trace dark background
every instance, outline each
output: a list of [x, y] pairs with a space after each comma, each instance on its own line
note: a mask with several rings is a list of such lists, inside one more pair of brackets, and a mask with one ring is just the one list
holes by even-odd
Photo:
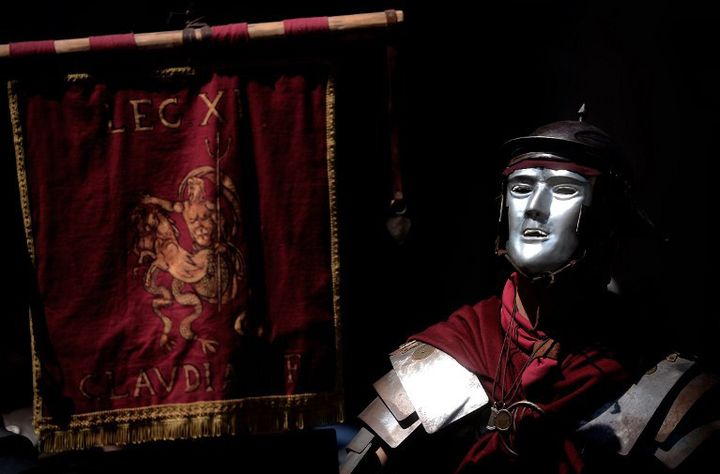
[[[648, 332], [636, 344], [683, 350], [717, 361], [712, 345], [719, 328], [715, 301], [707, 294], [715, 253], [707, 232], [715, 220], [711, 207], [715, 176], [709, 168], [712, 135], [717, 129], [719, 69], [717, 32], [720, 26], [692, 3], [644, 6], [620, 2], [506, 1], [488, 8], [484, 2], [334, 1], [193, 2], [132, 0], [121, 2], [17, 2], [0, 20], [0, 42], [68, 38], [104, 34], [182, 29], [185, 21], [200, 17], [211, 25], [378, 11], [388, 8], [404, 9], [406, 17], [398, 39], [400, 76], [397, 100], [401, 119], [401, 153], [412, 228], [407, 242], [398, 246], [384, 230], [390, 195], [390, 166], [386, 110], [385, 39], [345, 41], [337, 45], [337, 142], [347, 414], [352, 418], [371, 398], [370, 384], [390, 367], [385, 355], [412, 334], [464, 304], [472, 303], [498, 290], [508, 269], [493, 256], [500, 144], [550, 121], [577, 118], [575, 112], [584, 101], [589, 109], [588, 121], [609, 132], [625, 148], [637, 201], [671, 240], [666, 245], [639, 230], [626, 237], [616, 274]], [[30, 387], [26, 312], [28, 272], [7, 117], [3, 117], [2, 179], [6, 216], [5, 302], [0, 340], [0, 407], [4, 410], [29, 403]], [[0, 63], [3, 77], [13, 74], [14, 64]]]

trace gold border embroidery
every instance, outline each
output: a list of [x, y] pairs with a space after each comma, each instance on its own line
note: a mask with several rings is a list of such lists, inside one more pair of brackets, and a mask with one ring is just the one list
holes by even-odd
[[87, 73], [71, 73], [66, 75], [65, 80], [70, 83], [79, 82], [89, 81], [91, 79], [91, 75]]
[[[30, 208], [29, 195], [22, 130], [16, 81], [8, 81], [7, 86], [12, 131], [19, 193], [27, 250], [33, 266], [35, 265], [35, 249], [32, 231], [32, 220]], [[42, 411], [42, 400], [39, 394], [39, 382], [41, 375], [41, 365], [37, 353], [37, 348], [33, 324], [32, 311], [28, 307], [28, 321], [30, 328], [31, 358], [33, 394], [33, 420], [34, 428], [38, 430], [37, 424], [41, 417]]]
[[[197, 75], [197, 71], [195, 68], [188, 66], [183, 66], [181, 67], [169, 67], [155, 70], [153, 74], [156, 79], [163, 80], [172, 79], [178, 77], [189, 77]], [[93, 80], [94, 76], [89, 73], [82, 72], [84, 73], [67, 73], [64, 78], [66, 82], [71, 83], [85, 82]]]
[[[42, 399], [39, 388], [41, 372], [41, 365], [35, 340], [32, 315], [30, 313], [34, 400], [33, 405], [35, 430], [39, 433], [41, 453], [53, 453], [109, 445], [121, 445], [163, 440], [232, 435], [242, 432], [275, 432], [303, 428], [308, 425], [344, 422], [344, 408], [342, 388], [342, 365], [339, 285], [340, 281], [335, 174], [335, 92], [333, 74], [328, 74], [325, 100], [326, 122], [326, 150], [331, 248], [332, 299], [337, 363], [335, 391], [327, 393], [309, 393], [294, 395], [272, 395], [239, 399], [110, 410], [72, 415], [68, 426], [55, 425], [50, 418], [42, 416]], [[16, 158], [18, 180], [28, 250], [34, 265], [35, 257], [24, 150], [16, 81], [8, 81], [8, 92]]]
[[180, 76], [193, 76], [197, 75], [197, 71], [195, 68], [188, 66], [183, 66], [181, 67], [170, 67], [156, 70], [154, 75], [158, 78], [163, 79], [168, 79]]
[[332, 286], [333, 290], [333, 307], [336, 339], [335, 344], [337, 353], [336, 386], [336, 392], [342, 393], [343, 382], [342, 351], [342, 334], [340, 298], [339, 294], [340, 286], [340, 268], [336, 186], [335, 151], [335, 83], [334, 74], [330, 71], [326, 86], [326, 144], [330, 226]]
[[20, 201], [27, 247], [32, 263], [35, 264], [35, 251], [32, 230], [32, 221], [30, 208], [25, 159], [21, 121], [20, 116], [16, 81], [8, 81], [8, 94], [14, 147], [16, 158], [16, 170], [20, 195]]

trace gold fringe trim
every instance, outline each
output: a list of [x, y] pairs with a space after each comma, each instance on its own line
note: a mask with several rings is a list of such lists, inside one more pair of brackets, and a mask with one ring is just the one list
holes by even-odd
[[[162, 405], [101, 411], [73, 415], [68, 426], [72, 428], [88, 428], [112, 421], [119, 422], [136, 422], [169, 418], [204, 416], [220, 413], [229, 413], [239, 409], [250, 410], [260, 410], [268, 408], [274, 410], [299, 410], [312, 409], [316, 406], [323, 407], [337, 403], [341, 399], [339, 393], [306, 393], [293, 395], [272, 395], [229, 400], [208, 401], [191, 403]], [[39, 431], [62, 429], [53, 423], [51, 418], [45, 417], [39, 420], [38, 427]]]
[[[241, 407], [242, 403], [232, 406], [226, 402], [226, 413], [200, 413], [188, 416], [169, 416], [165, 418], [129, 422], [120, 418], [112, 418], [112, 412], [107, 413], [103, 423], [93, 426], [79, 426], [73, 421], [68, 429], [47, 426], [40, 433], [40, 452], [46, 454], [114, 445], [118, 446], [156, 441], [210, 437], [230, 436], [242, 433], [267, 433], [285, 431], [313, 426], [341, 422], [343, 415], [342, 401], [338, 398], [334, 403], [319, 403], [300, 409], [289, 407], [279, 411], [272, 403], [264, 406]], [[164, 407], [154, 407], [161, 411]]]

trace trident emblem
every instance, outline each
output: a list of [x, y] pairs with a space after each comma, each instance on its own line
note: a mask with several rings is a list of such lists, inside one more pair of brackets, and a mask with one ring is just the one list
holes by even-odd
[[[222, 240], [221, 211], [220, 202], [221, 186], [220, 161], [227, 156], [232, 140], [229, 136], [223, 151], [221, 144], [220, 133], [218, 130], [216, 137], [215, 149], [212, 151], [210, 142], [208, 138], [204, 139], [206, 150], [210, 158], [214, 159], [215, 165], [216, 187], [216, 211], [217, 215], [216, 224], [216, 230], [219, 244]], [[216, 279], [217, 285], [216, 285], [218, 312], [222, 307], [222, 277], [220, 252], [216, 250], [216, 266], [217, 270]]]

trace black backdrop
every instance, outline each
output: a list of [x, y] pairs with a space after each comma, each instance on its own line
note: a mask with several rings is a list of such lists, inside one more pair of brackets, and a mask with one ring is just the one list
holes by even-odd
[[[459, 305], [473, 302], [498, 289], [505, 268], [493, 256], [498, 163], [497, 148], [505, 141], [553, 120], [574, 119], [580, 103], [588, 103], [589, 121], [608, 131], [627, 151], [638, 201], [672, 240], [663, 246], [641, 235], [626, 239], [618, 277], [645, 315], [649, 337], [659, 338], [662, 344], [715, 358], [711, 345], [718, 330], [715, 303], [707, 295], [709, 270], [716, 266], [707, 227], [714, 222], [709, 200], [715, 176], [709, 167], [711, 134], [717, 129], [718, 78], [717, 22], [690, 4], [644, 7], [611, 2], [509, 1], [489, 7], [483, 2], [424, 2], [347, 0], [238, 2], [216, 1], [196, 2], [131, 0], [123, 2], [28, 2], [17, 4], [0, 21], [0, 43], [182, 28], [188, 6], [191, 19], [202, 16], [210, 24], [367, 12], [393, 8], [405, 9], [406, 20], [400, 42], [400, 91], [402, 157], [413, 228], [405, 245], [397, 246], [383, 227], [387, 215], [389, 171], [383, 45], [371, 42], [344, 46], [348, 51], [338, 71], [338, 159], [345, 344], [345, 375], [349, 416], [356, 414], [371, 396], [370, 383], [388, 368], [385, 355], [416, 330], [442, 318]], [[0, 365], [5, 383], [0, 384], [2, 408], [25, 404], [30, 391], [25, 312], [27, 271], [8, 123], [3, 116], [2, 176], [6, 214], [6, 294], [10, 295], [0, 336]], [[6, 75], [13, 66], [5, 62], [0, 68]]]

